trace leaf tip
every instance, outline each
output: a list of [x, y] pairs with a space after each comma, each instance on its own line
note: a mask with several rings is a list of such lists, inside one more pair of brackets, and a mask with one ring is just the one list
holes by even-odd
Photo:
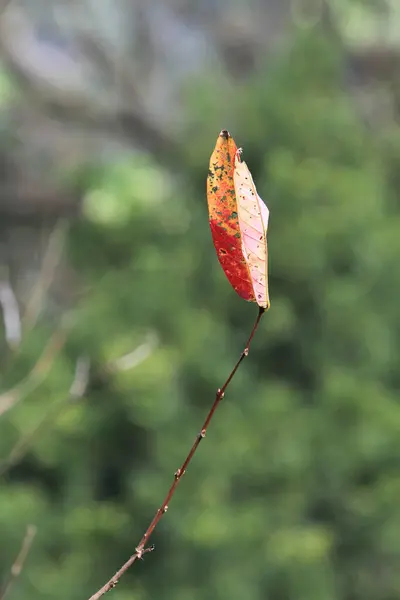
[[226, 139], [229, 139], [231, 136], [228, 130], [224, 129], [220, 132], [219, 137], [222, 137]]

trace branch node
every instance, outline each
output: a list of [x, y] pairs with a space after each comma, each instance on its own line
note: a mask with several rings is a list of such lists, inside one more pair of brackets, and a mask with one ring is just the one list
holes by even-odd
[[176, 481], [177, 480], [181, 477], [181, 469], [180, 468], [174, 473], [174, 477]]
[[247, 357], [249, 353], [249, 349], [250, 348], [246, 347], [243, 352], [243, 354], [246, 358]]
[[200, 433], [198, 435], [198, 439], [201, 440], [205, 438], [206, 434], [206, 430], [204, 429], [202, 429]]
[[144, 554], [151, 552], [155, 550], [155, 546], [153, 543], [152, 545], [146, 548], [142, 548], [138, 547], [135, 549], [138, 559], [143, 560], [144, 560]]
[[221, 400], [223, 399], [225, 394], [223, 390], [220, 388], [218, 388], [217, 393], [217, 397]]

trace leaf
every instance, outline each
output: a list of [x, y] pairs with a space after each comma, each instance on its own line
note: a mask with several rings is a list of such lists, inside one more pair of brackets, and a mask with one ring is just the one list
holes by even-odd
[[239, 223], [242, 245], [242, 251], [246, 262], [249, 269], [256, 302], [261, 307], [268, 309], [270, 305], [268, 287], [268, 262], [267, 233], [269, 214], [269, 210], [258, 194], [251, 174], [245, 162], [241, 160], [241, 149], [235, 153], [234, 185], [238, 210]]
[[209, 212], [209, 221], [213, 240], [219, 261], [231, 285], [239, 295], [247, 301], [256, 301], [250, 271], [243, 253], [238, 213], [234, 183], [234, 166], [237, 147], [233, 139], [226, 130], [222, 130], [217, 140], [215, 148], [211, 156], [207, 181], [207, 196]]
[[222, 130], [219, 136], [214, 150], [211, 156], [207, 181], [207, 194], [210, 228], [219, 261], [231, 285], [244, 300], [256, 302], [261, 307], [267, 310], [270, 306], [268, 290], [268, 270], [267, 231], [269, 212], [265, 204], [258, 195], [250, 172], [245, 162], [241, 161], [241, 153], [228, 131]]

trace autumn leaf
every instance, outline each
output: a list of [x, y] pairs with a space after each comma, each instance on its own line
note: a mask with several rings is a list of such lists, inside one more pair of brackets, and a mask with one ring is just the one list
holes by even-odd
[[269, 309], [267, 273], [267, 248], [266, 233], [268, 221], [268, 210], [256, 191], [253, 180], [246, 164], [240, 160], [240, 152], [228, 131], [223, 130], [218, 137], [215, 148], [211, 156], [207, 181], [207, 196], [209, 212], [209, 221], [213, 240], [219, 261], [231, 285], [240, 296], [248, 301], [256, 302], [261, 308]]

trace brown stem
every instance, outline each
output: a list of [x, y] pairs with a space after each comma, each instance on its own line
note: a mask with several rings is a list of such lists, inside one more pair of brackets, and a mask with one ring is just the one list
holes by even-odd
[[244, 349], [235, 365], [222, 387], [217, 390], [216, 396], [213, 404], [205, 420], [200, 432], [197, 436], [188, 454], [181, 467], [175, 472], [173, 482], [164, 500], [147, 529], [135, 550], [135, 552], [104, 586], [91, 596], [89, 600], [97, 600], [110, 590], [115, 587], [121, 577], [137, 559], [141, 559], [144, 554], [154, 550], [154, 546], [145, 547], [152, 533], [164, 514], [167, 512], [169, 503], [178, 485], [199, 445], [201, 440], [205, 437], [210, 422], [220, 402], [223, 398], [226, 390], [234, 376], [240, 364], [243, 360], [248, 355], [251, 342], [256, 332], [262, 316], [266, 309], [259, 307], [258, 315]]
[[0, 592], [0, 600], [5, 600], [5, 599], [22, 570], [25, 561], [29, 552], [35, 536], [37, 531], [36, 527], [33, 525], [28, 525], [20, 550], [11, 568], [9, 577], [3, 588]]

